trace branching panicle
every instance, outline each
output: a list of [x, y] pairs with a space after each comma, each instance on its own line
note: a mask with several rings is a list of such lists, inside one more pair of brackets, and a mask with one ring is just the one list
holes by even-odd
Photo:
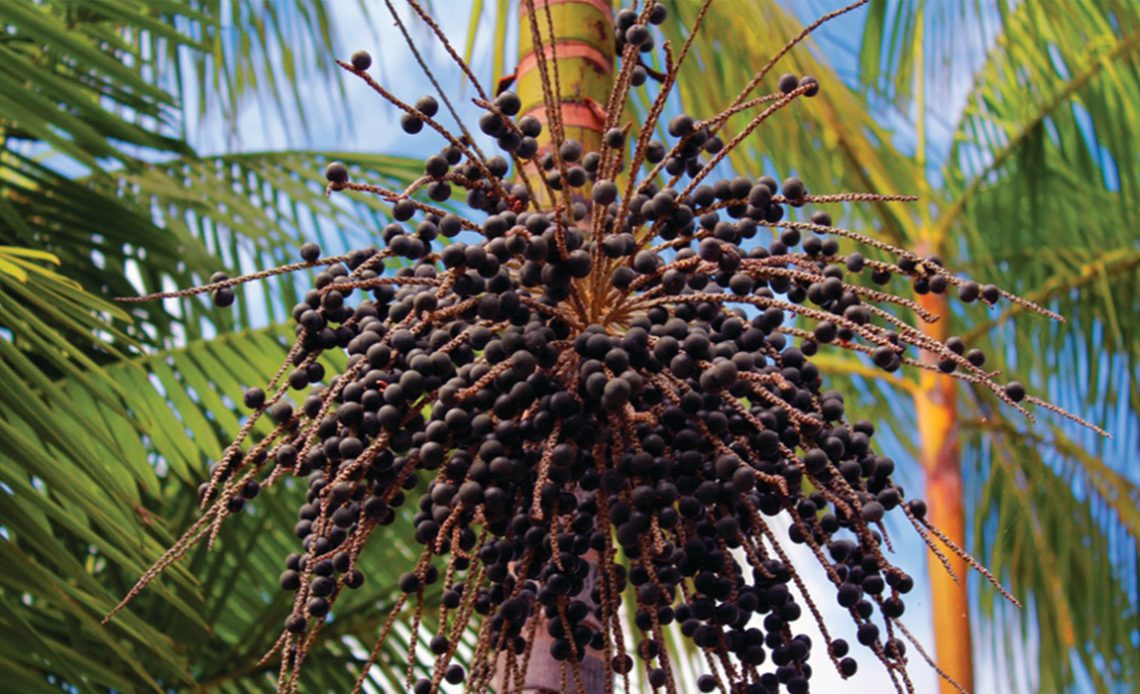
[[[312, 289], [293, 310], [297, 338], [272, 385], [246, 393], [250, 417], [201, 491], [204, 514], [128, 595], [124, 603], [197, 542], [214, 539], [223, 521], [286, 476], [308, 484], [295, 532], [305, 553], [290, 555], [280, 581], [295, 605], [271, 654], [281, 654], [280, 690], [297, 691], [300, 666], [341, 594], [364, 583], [358, 559], [410, 503], [419, 558], [399, 580], [399, 595], [355, 683], [358, 691], [397, 621], [410, 615], [413, 648], [425, 623], [441, 625], [427, 645], [437, 662], [429, 676], [416, 679], [414, 653], [408, 656], [406, 683], [416, 693], [463, 682], [476, 691], [521, 689], [536, 647], [561, 662], [564, 687], [585, 691], [584, 662], [602, 661], [608, 693], [620, 675], [628, 692], [634, 661], [624, 642], [631, 637], [651, 685], [675, 692], [679, 670], [668, 662], [664, 633], [676, 629], [703, 651], [709, 670], [695, 683], [700, 691], [808, 691], [811, 652], [821, 649], [844, 678], [858, 669], [847, 642], [831, 636], [818, 605], [833, 598], [850, 611], [861, 645], [888, 670], [898, 691], [911, 691], [900, 633], [917, 646], [899, 619], [914, 581], [886, 557], [883, 517], [899, 509], [948, 569], [945, 550], [963, 557], [1014, 602], [993, 576], [924, 519], [926, 506], [893, 483], [894, 462], [873, 450], [874, 425], [857, 420], [811, 358], [825, 347], [843, 349], [888, 373], [910, 365], [960, 377], [1015, 407], [1037, 406], [1100, 430], [982, 369], [985, 357], [955, 338], [939, 343], [912, 326], [940, 319], [888, 286], [897, 276], [919, 293], [956, 291], [965, 302], [1009, 300], [1051, 318], [1051, 311], [953, 274], [938, 261], [834, 225], [823, 204], [914, 200], [910, 196], [872, 193], [811, 194], [799, 178], [775, 179], [758, 173], [706, 183], [717, 165], [767, 119], [821, 89], [813, 78], [780, 77], [777, 93], [747, 100], [776, 61], [767, 64], [723, 113], [702, 123], [682, 113], [667, 123], [672, 147], [651, 138], [690, 41], [659, 76], [663, 87], [645, 123], [622, 122], [628, 92], [647, 78], [641, 58], [665, 12], [657, 2], [616, 14], [616, 48], [623, 62], [605, 112], [604, 146], [592, 153], [564, 135], [550, 4], [525, 0], [551, 134], [532, 116], [519, 116], [519, 97], [507, 91], [491, 99], [477, 83], [480, 128], [505, 155], [484, 156], [462, 123], [458, 136], [433, 119], [439, 107], [432, 96], [407, 104], [372, 80], [364, 51], [339, 64], [403, 112], [401, 125], [411, 136], [427, 126], [445, 139], [444, 149], [426, 159], [424, 176], [402, 192], [353, 181], [342, 163], [327, 167], [328, 192], [375, 194], [391, 207], [393, 222], [378, 233], [378, 246], [328, 258], [306, 243], [301, 262], [237, 278], [217, 276], [204, 286], [123, 301], [210, 294], [220, 306], [234, 302], [233, 286], [284, 272], [316, 270]], [[835, 594], [814, 596], [784, 546], [789, 542], [809, 548]], [[732, 114], [763, 106], [739, 134], [719, 136]], [[443, 581], [438, 621], [426, 620], [425, 588]], [[805, 606], [827, 642], [815, 644], [797, 628]], [[348, 368], [333, 375], [321, 356], [345, 352]], [[470, 661], [459, 664], [463, 634], [478, 634]], [[840, 252], [839, 239], [858, 243], [877, 258]], [[275, 423], [271, 433], [254, 442], [254, 425], [263, 417]], [[443, 32], [416, 1], [410, 4], [442, 42]], [[463, 211], [447, 202], [458, 189], [466, 195]], [[623, 634], [622, 611], [632, 616], [635, 633]], [[623, 190], [614, 181], [626, 161], [630, 166]], [[771, 518], [788, 519], [785, 537]], [[451, 57], [475, 80], [449, 43]]]

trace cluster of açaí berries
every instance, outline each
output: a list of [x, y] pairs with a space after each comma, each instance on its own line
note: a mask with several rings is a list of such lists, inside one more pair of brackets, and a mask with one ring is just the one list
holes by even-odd
[[[423, 560], [400, 579], [399, 589], [411, 596], [445, 576], [442, 609], [486, 616], [484, 669], [503, 651], [520, 658], [527, 652], [526, 626], [541, 612], [556, 659], [581, 660], [589, 650], [612, 651], [611, 668], [624, 675], [634, 664], [612, 631], [613, 617], [629, 595], [651, 686], [663, 686], [670, 675], [662, 662], [662, 628], [675, 621], [693, 642], [724, 662], [724, 684], [760, 691], [806, 692], [812, 641], [796, 627], [811, 601], [779, 542], [807, 544], [825, 566], [840, 605], [850, 609], [861, 643], [889, 662], [904, 659], [905, 644], [880, 632], [901, 615], [912, 580], [883, 556], [883, 514], [903, 506], [920, 522], [926, 510], [891, 481], [892, 461], [872, 450], [873, 425], [846, 421], [843, 396], [827, 389], [812, 358], [820, 344], [865, 345], [874, 363], [890, 371], [901, 366], [908, 343], [936, 352], [944, 372], [962, 368], [985, 378], [978, 351], [965, 356], [959, 340], [939, 346], [877, 307], [883, 301], [908, 303], [849, 280], [866, 270], [881, 285], [897, 273], [936, 293], [957, 282], [934, 261], [905, 255], [897, 265], [839, 253], [828, 214], [816, 211], [810, 223], [791, 224], [767, 245], [749, 240], [810, 200], [801, 181], [736, 178], [694, 188], [688, 196], [645, 182], [623, 206], [614, 182], [597, 179], [601, 155], [568, 140], [559, 147], [565, 178], [549, 152], [538, 159], [551, 189], [575, 192], [568, 212], [514, 211], [527, 194], [502, 157], [468, 163], [453, 145], [424, 162], [430, 198], [443, 201], [460, 184], [470, 207], [488, 213], [480, 223], [400, 197], [382, 247], [353, 252], [316, 275], [314, 288], [294, 311], [299, 338], [287, 384], [312, 390], [296, 412], [285, 398], [275, 400], [266, 413], [288, 431], [273, 451], [276, 464], [308, 478], [309, 493], [296, 529], [307, 553], [289, 557], [281, 585], [302, 597], [286, 628], [300, 635], [327, 614], [338, 590], [363, 582], [354, 560], [372, 526], [387, 524], [419, 482], [414, 537], [426, 547]], [[680, 115], [668, 127], [683, 144], [667, 157], [664, 142], [648, 147], [646, 160], [679, 172], [701, 171], [700, 154], [720, 145]], [[349, 369], [330, 381], [315, 358], [325, 350], [345, 350]], [[845, 676], [857, 669], [844, 640], [824, 644]], [[442, 658], [454, 654], [454, 635], [440, 633], [429, 646]], [[333, 189], [351, 186], [345, 167], [333, 163], [326, 173]], [[519, 119], [523, 152], [542, 127], [533, 119]], [[400, 256], [411, 263], [385, 276], [382, 259]], [[442, 672], [449, 681], [460, 681], [465, 671], [453, 663]], [[495, 101], [508, 114], [518, 98], [508, 92]], [[263, 408], [265, 393], [255, 388], [245, 404]], [[960, 282], [963, 298], [989, 293]], [[313, 245], [303, 248], [304, 261], [321, 262]], [[415, 109], [431, 117], [434, 101], [427, 97]], [[711, 692], [718, 678], [709, 673], [697, 684]], [[602, 237], [593, 238], [590, 221], [600, 214]], [[619, 132], [606, 135], [611, 147], [620, 147]], [[793, 328], [796, 314], [813, 325]]]
[[[885, 291], [893, 277], [907, 278], [916, 293], [956, 291], [965, 302], [1019, 299], [948, 273], [937, 258], [923, 258], [836, 226], [824, 210], [798, 222], [790, 211], [804, 206], [893, 196], [809, 194], [801, 180], [736, 177], [706, 183], [727, 147], [713, 123], [679, 114], [667, 124], [672, 143], [645, 138], [630, 148], [620, 126], [604, 131], [600, 152], [559, 136], [546, 152], [538, 145], [544, 124], [520, 113], [519, 96], [506, 91], [488, 103], [479, 129], [496, 140], [503, 156], [483, 157], [467, 136], [453, 137], [435, 123], [436, 100], [401, 103], [366, 76], [371, 58], [362, 51], [343, 64], [404, 110], [402, 128], [412, 134], [430, 124], [449, 144], [424, 162], [424, 176], [403, 193], [353, 182], [344, 164], [328, 165], [329, 189], [375, 192], [393, 204], [381, 245], [325, 259], [313, 243], [301, 248], [302, 262], [280, 270], [322, 267], [304, 301], [293, 309], [297, 340], [272, 390], [249, 389], [244, 403], [256, 413], [200, 493], [214, 527], [270, 483], [290, 474], [308, 480], [295, 531], [305, 551], [288, 557], [280, 585], [297, 596], [282, 639], [290, 668], [296, 668], [341, 591], [363, 585], [357, 560], [371, 536], [411, 503], [421, 558], [399, 581], [398, 612], [412, 602], [418, 629], [426, 587], [442, 583], [440, 631], [429, 643], [439, 663], [413, 690], [430, 692], [444, 680], [481, 689], [492, 681], [519, 682], [541, 627], [553, 658], [567, 662], [574, 678], [584, 657], [604, 654], [612, 671], [627, 678], [639, 656], [654, 688], [676, 680], [663, 641], [671, 624], [707, 654], [710, 670], [696, 681], [700, 691], [807, 692], [812, 648], [822, 648], [844, 677], [857, 671], [846, 641], [830, 637], [815, 600], [835, 600], [850, 612], [859, 641], [909, 687], [900, 617], [914, 581], [885, 557], [884, 515], [895, 511], [930, 541], [923, 501], [908, 498], [892, 479], [893, 461], [873, 450], [874, 425], [848, 419], [842, 394], [828, 389], [812, 358], [825, 343], [862, 353], [887, 372], [908, 365], [950, 373], [986, 388], [1018, 409], [1026, 391], [1016, 382], [1000, 385], [983, 369], [984, 355], [955, 338], [940, 344], [898, 316], [908, 312], [933, 321], [919, 303]], [[833, 595], [813, 597], [783, 544], [805, 545], [833, 585]], [[768, 110], [819, 92], [816, 80], [784, 75]], [[646, 46], [647, 26], [620, 13], [618, 48]], [[453, 660], [460, 637], [473, 624], [479, 638], [468, 671]], [[205, 287], [222, 306], [232, 303], [235, 280], [218, 275]], [[240, 443], [262, 413], [277, 427], [245, 452]], [[883, 250], [882, 261], [840, 251], [838, 236]], [[347, 354], [347, 367], [331, 378], [318, 358], [331, 351]], [[438, 208], [457, 188], [465, 192], [468, 215]], [[621, 609], [633, 615], [635, 653], [626, 654]], [[817, 646], [801, 629], [807, 611], [828, 641]], [[627, 155], [637, 176], [618, 185]]]

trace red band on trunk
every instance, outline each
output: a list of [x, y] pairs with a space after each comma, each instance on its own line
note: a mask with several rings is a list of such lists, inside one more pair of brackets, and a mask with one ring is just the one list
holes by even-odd
[[[607, 59], [603, 53], [588, 43], [573, 40], [569, 41], [558, 41], [554, 46], [544, 45], [544, 55], [547, 60], [553, 60], [556, 52], [558, 59], [569, 58], [584, 58], [602, 71], [608, 73], [612, 68], [612, 61]], [[537, 58], [535, 53], [531, 52], [521, 58], [516, 69], [516, 76], [520, 78], [524, 74], [537, 67]]]

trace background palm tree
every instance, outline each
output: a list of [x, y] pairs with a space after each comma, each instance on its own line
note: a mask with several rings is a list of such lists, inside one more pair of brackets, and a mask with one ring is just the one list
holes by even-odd
[[[304, 237], [336, 248], [385, 224], [385, 207], [367, 199], [327, 201], [319, 172], [328, 158], [344, 159], [357, 179], [391, 182], [419, 175], [419, 165], [402, 157], [297, 151], [198, 156], [188, 141], [207, 106], [226, 124], [258, 97], [269, 115], [304, 132], [319, 116], [301, 88], [315, 81], [333, 85], [328, 57], [357, 47], [335, 47], [330, 9], [320, 2], [190, 2], [177, 12], [142, 11], [133, 2], [0, 2], [0, 139], [0, 500], [0, 635], [0, 671], [21, 690], [218, 688], [242, 691], [260, 687], [258, 658], [271, 644], [288, 607], [270, 591], [293, 539], [274, 530], [291, 525], [290, 499], [266, 499], [219, 539], [239, 551], [195, 553], [105, 629], [97, 621], [194, 515], [194, 488], [237, 428], [240, 388], [267, 380], [284, 354], [283, 329], [254, 327], [284, 318], [295, 297], [288, 281], [239, 296], [239, 310], [223, 313], [196, 299], [146, 306], [129, 317], [103, 298], [200, 282], [213, 271], [278, 265]], [[1078, 681], [1126, 689], [1140, 681], [1136, 648], [1137, 489], [1122, 471], [1136, 447], [1137, 239], [1138, 9], [1132, 3], [1058, 1], [978, 9], [916, 2], [873, 4], [864, 28], [859, 90], [847, 90], [819, 51], [795, 51], [784, 59], [789, 71], [816, 75], [827, 87], [810, 106], [773, 121], [732, 163], [739, 169], [801, 174], [818, 189], [917, 192], [931, 204], [917, 211], [879, 205], [850, 210], [851, 223], [869, 225], [905, 246], [920, 243], [976, 276], [998, 281], [1073, 318], [1061, 329], [1030, 318], [1011, 328], [1008, 314], [956, 313], [949, 329], [986, 345], [992, 364], [1027, 376], [1055, 401], [1109, 427], [1117, 439], [1104, 444], [1063, 425], [1030, 426], [1006, 419], [992, 401], [964, 390], [936, 403], [959, 450], [944, 451], [934, 482], [948, 485], [975, 550], [1030, 606], [1011, 612], [979, 585], [973, 603], [1011, 650], [1036, 630], [1033, 672], [1010, 672], [1030, 688], [1053, 692]], [[728, 102], [772, 51], [801, 29], [800, 21], [774, 2], [715, 4], [681, 81], [680, 105], [700, 118]], [[306, 668], [307, 687], [334, 691], [360, 655], [351, 644], [371, 642], [402, 546], [394, 541], [389, 556], [371, 556], [357, 614], [326, 629]], [[915, 460], [928, 460], [944, 436], [919, 429], [904, 402], [926, 402], [943, 384], [882, 377], [840, 353], [830, 363]], [[936, 154], [927, 133], [939, 85], [967, 69], [954, 45], [963, 32], [977, 32], [989, 50], [970, 68], [970, 97], [951, 119], [952, 147]], [[507, 38], [515, 12], [506, 0], [474, 8], [469, 50], [480, 31], [494, 31], [491, 70], [497, 78], [513, 58]], [[908, 154], [876, 120], [890, 106], [919, 124]], [[965, 627], [958, 608], [935, 614], [940, 645], [960, 641]], [[699, 5], [675, 0], [668, 30], [678, 45]], [[954, 584], [936, 584], [935, 605], [953, 604]], [[394, 663], [411, 633], [390, 642]], [[334, 111], [343, 96], [336, 86], [326, 95]], [[377, 676], [403, 680], [382, 663]], [[957, 495], [948, 474], [965, 479]]]
[[[1029, 680], [1034, 689], [1052, 692], [1072, 685], [1076, 671], [1098, 690], [1135, 687], [1140, 657], [1131, 643], [1138, 627], [1132, 575], [1137, 561], [1136, 488], [1126, 476], [1135, 457], [1138, 404], [1136, 345], [1140, 248], [1137, 233], [1140, 153], [1135, 146], [1136, 121], [1123, 116], [1140, 108], [1140, 10], [1135, 3], [1097, 2], [1015, 3], [977, 6], [908, 2], [873, 7], [861, 46], [864, 81], [873, 95], [917, 112], [915, 160], [928, 175], [931, 206], [923, 209], [911, 238], [954, 264], [991, 278], [1070, 317], [1070, 324], [1058, 329], [1030, 319], [1009, 322], [1016, 312], [960, 314], [943, 329], [984, 345], [993, 365], [1049, 387], [1052, 400], [1105, 424], [1118, 441], [1101, 441], [1053, 421], [1034, 427], [1007, 418], [991, 403], [945, 378], [926, 379], [913, 399], [923, 435], [921, 455], [932, 511], [942, 499], [941, 526], [950, 529], [972, 526], [973, 549], [1021, 595], [1033, 598], [1030, 609], [1012, 614], [979, 584], [975, 593], [983, 615], [996, 614], [1014, 639], [1031, 625], [1037, 632], [1036, 668]], [[954, 648], [967, 629], [965, 589], [942, 579], [933, 583], [940, 662], [969, 673], [971, 652]], [[971, 83], [963, 108], [953, 116], [950, 147], [936, 150], [929, 136], [956, 71], [970, 69]], [[972, 60], [959, 47], [966, 36], [989, 49]], [[992, 637], [979, 632], [975, 650], [989, 651]]]

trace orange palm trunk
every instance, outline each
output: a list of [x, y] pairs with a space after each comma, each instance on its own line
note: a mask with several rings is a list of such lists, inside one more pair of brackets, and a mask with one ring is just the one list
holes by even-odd
[[[914, 398], [921, 443], [921, 459], [926, 481], [925, 493], [929, 521], [961, 547], [965, 547], [965, 515], [963, 505], [956, 397], [956, 380], [924, 369], [921, 374], [920, 388]], [[947, 550], [945, 554], [961, 582], [955, 582], [935, 555], [928, 553], [928, 566], [937, 662], [943, 671], [968, 691], [973, 691], [972, 655], [968, 597], [966, 582], [968, 567], [962, 559]], [[943, 342], [949, 337], [949, 307], [945, 295], [926, 294], [920, 297], [921, 306], [943, 319], [922, 328], [928, 336]], [[958, 691], [947, 682], [939, 680], [942, 694], [953, 694]], [[933, 356], [924, 352], [923, 361], [933, 361]]]

